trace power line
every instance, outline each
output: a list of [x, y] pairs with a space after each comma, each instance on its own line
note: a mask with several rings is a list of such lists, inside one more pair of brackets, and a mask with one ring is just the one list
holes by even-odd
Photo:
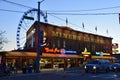
[[[102, 8], [90, 9], [77, 10], [47, 10], [45, 11], [54, 12], [76, 12], [89, 11], [95, 11], [102, 10], [113, 9], [120, 8], [120, 6], [114, 6], [112, 7], [108, 7]], [[13, 2], [6, 0], [0, 0], [11, 4], [13, 4], [19, 6], [25, 7], [28, 8], [34, 8], [32, 7], [21, 4]]]
[[19, 6], [25, 7], [28, 8], [34, 8], [32, 7], [21, 4], [13, 2], [6, 0], [0, 0], [11, 4], [13, 4]]
[[[120, 14], [118, 13], [81, 13], [83, 14], [79, 13], [53, 13], [47, 12], [47, 14], [62, 15], [111, 15]], [[24, 13], [24, 11], [20, 11], [12, 10], [4, 9], [0, 9], [0, 11], [15, 12], [18, 13]]]
[[61, 15], [111, 15], [120, 14], [118, 13], [52, 13], [48, 12], [48, 14]]
[[0, 11], [12, 12], [21, 13], [25, 13], [22, 11], [18, 11], [12, 10], [0, 9]]
[[77, 12], [90, 11], [95, 11], [104, 10], [113, 9], [120, 8], [120, 6], [114, 6], [112, 7], [108, 7], [102, 8], [90, 9], [77, 10], [47, 10], [45, 11], [54, 12]]

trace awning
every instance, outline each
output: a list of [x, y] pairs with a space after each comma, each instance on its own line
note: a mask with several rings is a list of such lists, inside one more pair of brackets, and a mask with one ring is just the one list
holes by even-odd
[[[10, 57], [10, 56], [13, 57], [23, 57], [21, 56], [26, 57], [24, 56], [32, 57], [36, 57], [37, 56], [36, 52], [7, 52], [6, 51], [5, 56]], [[42, 53], [42, 56], [40, 57], [48, 57], [61, 58], [80, 58], [80, 56], [78, 55], [66, 54], [62, 54], [48, 53]]]
[[117, 59], [115, 57], [111, 56], [92, 56], [92, 59]]

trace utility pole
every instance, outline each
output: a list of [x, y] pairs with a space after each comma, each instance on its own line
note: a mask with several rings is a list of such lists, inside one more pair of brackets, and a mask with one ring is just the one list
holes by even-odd
[[38, 15], [37, 13], [38, 17], [37, 15], [38, 19], [36, 29], [36, 37], [39, 37], [37, 38], [37, 42], [36, 49], [37, 47], [36, 51], [37, 53], [36, 62], [36, 72], [40, 72], [40, 63], [42, 52], [41, 53], [41, 48], [40, 43], [41, 45], [40, 40], [41, 40], [40, 37], [40, 2], [41, 4], [44, 0], [40, 1], [38, 1]]

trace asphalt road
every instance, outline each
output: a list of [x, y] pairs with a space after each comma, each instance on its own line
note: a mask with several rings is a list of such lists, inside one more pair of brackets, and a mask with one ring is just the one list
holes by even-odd
[[104, 73], [93, 74], [91, 73], [85, 73], [81, 71], [48, 71], [50, 72], [46, 72], [34, 73], [30, 73], [24, 74], [20, 73], [16, 74], [13, 74], [9, 76], [6, 76], [0, 77], [0, 80], [120, 80], [120, 72], [114, 73], [116, 72]]

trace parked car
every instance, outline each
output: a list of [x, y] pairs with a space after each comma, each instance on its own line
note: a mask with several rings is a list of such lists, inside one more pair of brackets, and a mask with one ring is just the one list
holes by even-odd
[[85, 72], [90, 72], [97, 73], [102, 71], [107, 72], [111, 71], [109, 69], [110, 62], [108, 61], [110, 60], [91, 60], [84, 66]]
[[115, 72], [116, 71], [120, 71], [120, 63], [112, 63], [109, 67], [110, 70]]

